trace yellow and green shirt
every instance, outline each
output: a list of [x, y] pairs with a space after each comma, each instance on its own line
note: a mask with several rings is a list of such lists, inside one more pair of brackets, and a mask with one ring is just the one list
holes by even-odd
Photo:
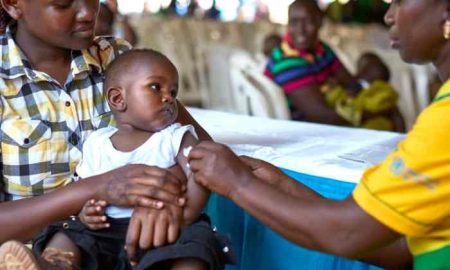
[[382, 223], [407, 237], [409, 248], [414, 257], [414, 269], [450, 269], [450, 80], [441, 89], [431, 105], [420, 114], [415, 125], [404, 141], [400, 143], [397, 149], [387, 157], [383, 163], [366, 171], [361, 182], [354, 191], [353, 196], [359, 206]]
[[15, 43], [12, 33], [15, 27], [7, 29], [6, 33], [0, 36], [0, 49], [2, 60], [0, 64], [0, 132], [1, 139], [0, 150], [0, 193], [6, 194], [6, 199], [13, 200], [40, 195], [70, 183], [76, 166], [81, 159], [81, 149], [84, 141], [92, 131], [112, 124], [112, 115], [103, 94], [103, 72], [107, 65], [118, 55], [131, 47], [125, 41], [112, 38], [100, 37], [95, 39], [92, 47], [81, 51], [72, 51], [72, 62], [66, 82], [62, 85], [45, 73], [33, 69], [26, 57]]

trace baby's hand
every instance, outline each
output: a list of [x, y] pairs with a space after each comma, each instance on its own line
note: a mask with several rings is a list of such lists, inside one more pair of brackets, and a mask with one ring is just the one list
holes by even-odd
[[97, 201], [92, 199], [85, 203], [83, 208], [79, 214], [79, 218], [82, 223], [86, 225], [89, 229], [94, 230], [98, 230], [111, 227], [109, 226], [111, 225], [107, 222], [107, 218], [104, 214], [105, 212], [105, 208], [107, 205], [106, 201], [101, 201], [103, 200]]

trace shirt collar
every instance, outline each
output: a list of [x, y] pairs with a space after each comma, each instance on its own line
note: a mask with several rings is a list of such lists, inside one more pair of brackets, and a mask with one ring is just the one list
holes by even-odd
[[[94, 43], [91, 47], [76, 54], [73, 54], [73, 60], [74, 58], [73, 64], [76, 63], [78, 71], [85, 71], [89, 70], [91, 71], [95, 69], [98, 72], [102, 72], [106, 68], [101, 64], [106, 63], [106, 59], [101, 59], [104, 51], [108, 50], [112, 46], [110, 42], [104, 37], [99, 36], [94, 39]], [[78, 57], [83, 59], [77, 59]]]
[[1, 54], [0, 73], [0, 77], [6, 79], [11, 79], [19, 77], [25, 75], [32, 75], [27, 73], [26, 68], [26, 64], [29, 68], [29, 62], [28, 62], [18, 46], [16, 44], [13, 38], [13, 31], [15, 31], [15, 25], [9, 25], [6, 29], [5, 33], [0, 36], [0, 48]]
[[303, 49], [298, 49], [294, 47], [291, 35], [288, 31], [283, 38], [282, 45], [281, 43], [281, 48], [285, 56], [291, 57], [294, 56], [298, 56], [303, 58], [309, 62], [313, 64], [316, 60], [316, 58], [322, 58], [325, 54], [325, 49], [322, 43], [323, 42], [318, 41], [315, 47], [313, 52]]
[[101, 65], [105, 59], [102, 59], [102, 52], [108, 49], [112, 45], [101, 37], [96, 37], [93, 44], [90, 48], [80, 51], [72, 51], [72, 69], [75, 74], [80, 73], [84, 71], [94, 71], [101, 72], [106, 68]]
[[436, 96], [433, 100], [433, 103], [445, 99], [450, 98], [450, 80], [446, 81], [442, 87], [441, 87]]

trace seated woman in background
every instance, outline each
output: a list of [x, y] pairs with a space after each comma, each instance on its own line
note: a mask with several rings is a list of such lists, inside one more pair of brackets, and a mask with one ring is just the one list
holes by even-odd
[[[272, 50], [266, 67], [265, 74], [276, 83], [282, 87], [287, 97], [292, 116], [292, 119], [336, 125], [345, 125], [390, 130], [403, 131], [404, 127], [402, 119], [396, 108], [396, 104], [398, 97], [393, 89], [387, 89], [384, 84], [381, 92], [379, 82], [375, 86], [375, 90], [358, 92], [362, 87], [354, 77], [344, 67], [330, 47], [319, 39], [319, 31], [322, 24], [323, 14], [314, 0], [296, 0], [289, 7], [288, 31], [279, 45]], [[322, 86], [331, 84], [333, 86], [337, 85], [341, 87], [337, 93], [325, 94], [328, 90]], [[378, 104], [374, 110], [365, 110], [361, 106], [369, 102], [369, 107], [374, 103]], [[363, 96], [355, 103], [347, 97], [356, 97], [357, 94]], [[385, 100], [389, 101], [388, 105], [380, 108], [379, 104], [384, 104]], [[366, 69], [364, 73], [373, 72], [377, 70]], [[391, 111], [395, 112], [391, 118]]]
[[336, 113], [334, 109], [327, 106], [324, 96], [320, 91], [320, 86], [332, 77], [340, 85], [348, 89], [356, 88], [357, 82], [344, 67], [328, 45], [319, 40], [318, 34], [323, 21], [323, 14], [315, 0], [296, 0], [289, 6], [288, 19], [288, 31], [283, 38], [281, 44], [272, 50], [265, 72], [266, 76], [282, 87], [287, 96], [293, 119], [327, 124], [342, 125], [350, 125], [347, 121]]

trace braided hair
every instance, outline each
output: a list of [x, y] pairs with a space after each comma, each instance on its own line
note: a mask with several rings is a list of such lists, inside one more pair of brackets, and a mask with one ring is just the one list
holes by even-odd
[[6, 28], [12, 19], [3, 7], [4, 6], [0, 5], [0, 35], [5, 33]]

